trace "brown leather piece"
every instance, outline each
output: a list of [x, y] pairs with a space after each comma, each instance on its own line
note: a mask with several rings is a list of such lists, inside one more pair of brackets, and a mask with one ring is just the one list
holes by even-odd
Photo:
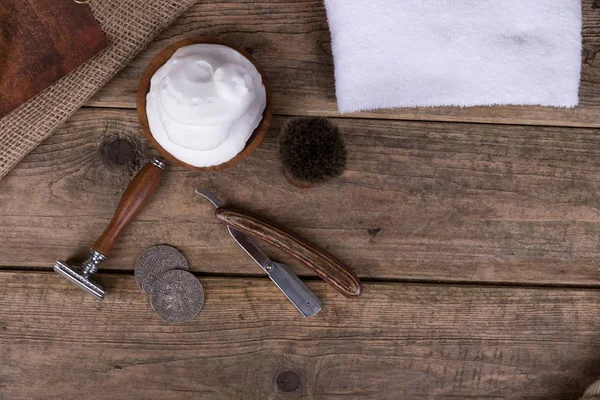
[[107, 42], [88, 5], [78, 4], [71, 0], [1, 0], [0, 10], [0, 117], [4, 116], [72, 71], [101, 51], [107, 46]]

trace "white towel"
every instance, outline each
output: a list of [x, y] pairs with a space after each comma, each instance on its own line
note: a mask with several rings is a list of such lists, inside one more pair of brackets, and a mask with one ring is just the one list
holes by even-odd
[[380, 108], [426, 106], [465, 106], [507, 104], [571, 107], [577, 106], [581, 64], [581, 5], [579, 0], [325, 0], [332, 39], [338, 107], [341, 113]]

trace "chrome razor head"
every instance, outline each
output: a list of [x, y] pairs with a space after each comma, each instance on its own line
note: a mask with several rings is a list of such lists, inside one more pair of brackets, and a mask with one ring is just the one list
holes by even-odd
[[54, 271], [58, 273], [70, 281], [78, 286], [83, 290], [100, 300], [104, 298], [105, 294], [105, 290], [100, 286], [96, 283], [91, 280], [82, 273], [78, 271], [70, 266], [64, 261], [58, 260], [55, 264]]

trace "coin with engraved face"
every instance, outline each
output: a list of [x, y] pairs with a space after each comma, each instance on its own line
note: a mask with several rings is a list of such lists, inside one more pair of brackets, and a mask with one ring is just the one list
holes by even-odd
[[173, 247], [165, 245], [158, 245], [149, 248], [140, 255], [135, 265], [135, 279], [138, 285], [145, 293], [150, 294], [150, 290], [154, 282], [163, 274], [168, 271], [176, 269], [183, 270], [188, 270], [188, 264], [183, 254]]
[[150, 295], [151, 306], [161, 319], [170, 323], [181, 323], [186, 322], [194, 318], [201, 311], [204, 301], [204, 292], [200, 281], [192, 274], [183, 270], [172, 270], [164, 273], [153, 283]]

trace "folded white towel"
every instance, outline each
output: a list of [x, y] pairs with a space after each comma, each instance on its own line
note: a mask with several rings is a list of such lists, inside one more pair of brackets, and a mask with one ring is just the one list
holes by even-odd
[[340, 113], [380, 108], [447, 105], [464, 106], [505, 104], [536, 105], [571, 107], [577, 106], [581, 64], [581, 0], [325, 0], [331, 33], [335, 67], [336, 92]]

